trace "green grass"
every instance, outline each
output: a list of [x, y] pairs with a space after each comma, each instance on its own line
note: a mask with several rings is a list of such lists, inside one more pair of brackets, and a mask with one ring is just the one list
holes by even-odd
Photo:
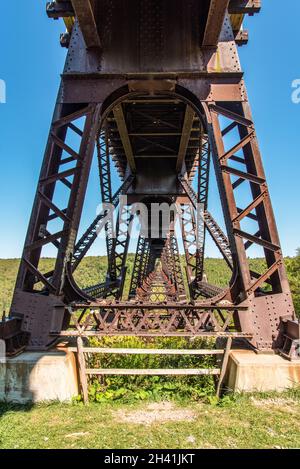
[[[4, 404], [0, 405], [0, 448], [40, 448], [44, 449], [61, 448], [136, 449], [142, 448], [151, 449], [242, 448], [300, 448], [300, 392], [277, 395], [257, 396], [241, 396], [235, 399], [227, 397], [217, 405], [202, 403], [191, 404], [176, 402], [171, 404], [157, 403], [155, 412], [159, 419], [155, 422], [149, 421], [149, 415], [153, 415], [154, 410], [149, 410], [149, 403], [129, 404], [91, 404], [86, 407], [80, 404], [65, 404], [37, 405], [33, 407], [15, 407]], [[161, 415], [167, 415], [178, 419], [174, 421], [161, 421]], [[161, 414], [165, 405], [169, 406], [165, 414]]]
[[[92, 403], [86, 407], [79, 403], [69, 405], [56, 403], [31, 406], [14, 406], [0, 403], [0, 448], [167, 448], [248, 448], [300, 447], [300, 393], [290, 393], [279, 395], [240, 396], [235, 398], [225, 398], [218, 403], [172, 401], [173, 408], [169, 408], [168, 413], [172, 414], [189, 412], [194, 417], [168, 421], [158, 420], [154, 423], [143, 423], [133, 417], [144, 413], [146, 422], [148, 417], [152, 412], [149, 401], [134, 403]], [[5, 309], [9, 308], [19, 261], [15, 260], [0, 261], [0, 304]], [[86, 258], [75, 276], [82, 288], [97, 283], [104, 279], [106, 261], [100, 258]], [[225, 287], [231, 275], [222, 260], [208, 259], [206, 263], [206, 271], [209, 281]], [[300, 312], [299, 292], [300, 288], [300, 275], [299, 264], [288, 261], [289, 270], [296, 306]], [[54, 261], [45, 259], [42, 262], [44, 272], [50, 270]], [[252, 262], [257, 264], [257, 271], [263, 266], [258, 258]], [[128, 276], [132, 270], [132, 258], [130, 258]], [[126, 282], [126, 292], [129, 286]], [[126, 417], [123, 422], [122, 416]]]
[[[241, 396], [234, 398], [225, 397], [217, 406], [212, 397], [210, 404], [198, 401], [173, 403], [173, 408], [164, 412], [169, 416], [174, 416], [178, 412], [182, 412], [183, 417], [176, 420], [149, 422], [153, 414], [148, 401], [125, 403], [124, 399], [113, 402], [91, 403], [87, 408], [81, 404], [47, 404], [30, 407], [18, 407], [6, 404], [0, 404], [0, 448], [74, 448], [133, 449], [144, 448], [148, 449], [205, 448], [300, 448], [300, 391], [277, 395]], [[0, 307], [9, 308], [19, 261], [15, 260], [0, 260]], [[96, 283], [105, 277], [106, 259], [87, 257], [76, 274], [77, 282], [83, 286]], [[214, 259], [206, 259], [206, 271], [209, 282], [224, 286], [229, 279], [230, 273], [222, 260]], [[300, 309], [300, 255], [286, 260], [287, 267], [295, 304], [299, 315]], [[251, 261], [252, 268], [258, 271], [263, 267], [261, 259], [255, 259]], [[50, 270], [53, 260], [44, 258], [41, 262], [45, 270]], [[133, 256], [129, 256], [128, 276], [132, 270]], [[193, 413], [193, 419], [185, 417], [185, 412]], [[164, 404], [158, 403], [162, 408]]]

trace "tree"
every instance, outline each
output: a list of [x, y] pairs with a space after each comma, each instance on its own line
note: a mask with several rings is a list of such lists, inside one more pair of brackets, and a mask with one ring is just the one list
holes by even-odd
[[297, 315], [300, 319], [300, 247], [297, 251], [297, 253], [296, 257], [287, 260], [287, 269], [290, 283], [291, 289], [293, 295], [294, 303]]

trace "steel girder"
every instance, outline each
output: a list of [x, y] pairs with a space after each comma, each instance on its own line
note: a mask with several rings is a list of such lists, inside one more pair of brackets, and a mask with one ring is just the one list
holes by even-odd
[[197, 286], [203, 280], [204, 270], [204, 258], [206, 227], [206, 221], [205, 216], [208, 204], [208, 193], [210, 170], [210, 152], [208, 138], [204, 133], [200, 123], [199, 136], [198, 178], [197, 176], [198, 192], [196, 195], [189, 182], [184, 177], [180, 177], [182, 186], [192, 201], [187, 205], [181, 205], [181, 226], [187, 266], [187, 274], [191, 297], [196, 298], [199, 293]]
[[198, 180], [198, 209], [196, 214], [197, 234], [197, 240], [198, 242], [196, 260], [196, 273], [195, 278], [196, 282], [202, 281], [204, 272], [204, 256], [206, 232], [205, 227], [205, 220], [202, 215], [207, 211], [208, 203], [209, 178], [210, 176], [210, 160], [211, 158], [208, 137], [204, 132], [203, 127], [201, 127], [199, 157]]
[[[179, 255], [177, 240], [175, 235], [172, 231], [168, 234], [166, 239], [162, 240], [158, 243], [152, 240], [148, 240], [147, 244], [140, 238], [136, 257], [135, 266], [132, 277], [132, 286], [138, 285], [135, 290], [137, 298], [157, 304], [163, 302], [176, 300], [181, 301], [186, 300], [186, 295]], [[139, 257], [138, 253], [144, 251], [144, 257]], [[147, 261], [143, 263], [143, 258]], [[134, 298], [133, 293], [130, 297]], [[137, 282], [137, 277], [140, 280]], [[131, 291], [134, 292], [132, 287]]]
[[[238, 304], [248, 300], [252, 310], [248, 316], [235, 313], [236, 324], [240, 323], [241, 331], [253, 327], [253, 322], [260, 320], [262, 325], [266, 325], [266, 320], [259, 311], [264, 310], [275, 297], [276, 304], [287, 304], [292, 308], [287, 282], [282, 265], [282, 256], [279, 246], [273, 241], [270, 232], [274, 238], [274, 231], [269, 229], [268, 224], [270, 213], [266, 214], [264, 204], [268, 197], [265, 180], [256, 168], [257, 148], [253, 143], [255, 139], [252, 122], [249, 118], [230, 109], [212, 104], [208, 106], [211, 121], [208, 127], [210, 142], [213, 151], [215, 168], [222, 200], [229, 240], [217, 230], [217, 239], [220, 250], [224, 252], [223, 239], [226, 249], [230, 245], [232, 261], [236, 277], [227, 296], [231, 302]], [[15, 311], [23, 310], [25, 293], [21, 288], [33, 288], [37, 281], [41, 281], [46, 289], [52, 294], [49, 304], [49, 312], [55, 303], [55, 308], [62, 308], [63, 304], [56, 297], [58, 291], [64, 291], [66, 298], [71, 297], [67, 265], [73, 257], [71, 243], [69, 252], [64, 251], [64, 271], [62, 267], [61, 256], [57, 261], [54, 272], [44, 274], [34, 267], [33, 261], [36, 250], [49, 243], [54, 243], [62, 254], [61, 241], [66, 247], [69, 234], [68, 230], [51, 235], [49, 230], [43, 226], [43, 238], [40, 224], [38, 233], [39, 239], [26, 246], [24, 252], [32, 253], [31, 261], [25, 257], [21, 266], [18, 282], [24, 277], [24, 284], [19, 283], [14, 299], [13, 307]], [[86, 145], [89, 132], [94, 132], [94, 141], [96, 137], [95, 115], [96, 107], [89, 107], [54, 120], [54, 128], [60, 129], [64, 126], [64, 134], [57, 135], [51, 129], [50, 142], [51, 153], [46, 155], [52, 163], [55, 158], [61, 158], [62, 164], [74, 162], [74, 169], [59, 172], [60, 160], [57, 169], [41, 177], [41, 187], [60, 182], [65, 185], [74, 197], [78, 196], [69, 177], [83, 170], [77, 168], [78, 162], [74, 151], [65, 141], [67, 127], [79, 134], [84, 141], [80, 146], [82, 150], [89, 148], [89, 159], [92, 154], [92, 146]], [[124, 283], [126, 258], [130, 236], [130, 224], [132, 220], [129, 208], [121, 206], [121, 216], [113, 251], [116, 260], [117, 276], [109, 286], [101, 284], [86, 290], [87, 295], [102, 296], [111, 295], [121, 299]], [[184, 300], [185, 293], [176, 238], [172, 232], [167, 243], [166, 253], [162, 257], [162, 270], [177, 293], [177, 298]], [[255, 243], [263, 247], [266, 255], [267, 269], [263, 275], [255, 274], [248, 268], [250, 279], [246, 290], [244, 281], [248, 279], [246, 249]], [[49, 191], [47, 196], [39, 189], [37, 197], [44, 201], [39, 207], [45, 217], [45, 205], [48, 211], [46, 220], [51, 221], [60, 217], [68, 228], [68, 209], [56, 207], [50, 198]], [[231, 218], [235, 205], [228, 203], [228, 195], [241, 185], [246, 183], [250, 185], [253, 200], [246, 208], [236, 206], [233, 222], [228, 214], [229, 208]], [[270, 332], [272, 325], [264, 336], [255, 331], [253, 343], [260, 348], [269, 348], [274, 345]], [[235, 128], [239, 130], [240, 139], [231, 150], [224, 151], [223, 137]], [[224, 292], [201, 281], [198, 285], [198, 293], [209, 298], [213, 295], [224, 296]], [[258, 230], [252, 235], [238, 226], [246, 217], [258, 223]], [[181, 178], [181, 184], [190, 200], [195, 206], [199, 199], [187, 181]], [[73, 122], [86, 114], [86, 121], [92, 111], [94, 117], [80, 131]], [[34, 346], [38, 347], [51, 341], [48, 330], [48, 338], [35, 332]], [[232, 121], [222, 132], [218, 123], [219, 114]], [[155, 266], [155, 257], [150, 251], [148, 261], [148, 276]], [[264, 282], [273, 288], [274, 295], [261, 294]], [[270, 320], [277, 328], [280, 324], [279, 313], [276, 309]], [[229, 161], [245, 165], [246, 171], [229, 165]], [[59, 290], [54, 289], [60, 273], [63, 282]], [[244, 160], [235, 154], [241, 149], [244, 153]], [[236, 177], [230, 188], [227, 177]], [[207, 227], [208, 220], [206, 211], [204, 219]], [[67, 152], [69, 157], [62, 156], [62, 152]], [[63, 316], [59, 316], [59, 321], [64, 321]], [[47, 160], [47, 169], [49, 172], [49, 160]], [[293, 309], [289, 314], [293, 319]], [[246, 239], [241, 245], [241, 238]], [[245, 259], [240, 259], [241, 252]], [[26, 321], [23, 326], [26, 332]], [[74, 217], [71, 222], [74, 227]], [[81, 206], [84, 201], [80, 199]], [[214, 229], [217, 224], [213, 222]], [[33, 283], [30, 287], [29, 280]], [[286, 290], [282, 291], [285, 284]], [[74, 236], [72, 242], [74, 247]]]
[[171, 261], [171, 267], [170, 271], [173, 272], [176, 289], [178, 300], [186, 300], [186, 294], [181, 264], [178, 245], [177, 239], [174, 230], [171, 231], [167, 239], [167, 244], [169, 252], [169, 257]]
[[[284, 303], [287, 316], [293, 316], [293, 306], [278, 235], [266, 180], [250, 110], [248, 103], [227, 103], [221, 106], [211, 103], [207, 110], [210, 116], [209, 133], [214, 163], [232, 255], [236, 277], [231, 289], [231, 297], [234, 302], [248, 301], [250, 305], [250, 313], [245, 317], [237, 317], [243, 329], [251, 324], [254, 331], [253, 343], [261, 349], [267, 349], [273, 346], [280, 346], [282, 339], [278, 334], [281, 322], [281, 308]], [[266, 265], [265, 271], [254, 278], [250, 268], [247, 253], [248, 249], [254, 245], [262, 247]], [[250, 199], [248, 204], [238, 203], [239, 195], [236, 190], [242, 185], [247, 188]], [[237, 129], [237, 136], [233, 137], [234, 144], [229, 149], [225, 149], [224, 137]], [[220, 115], [227, 119], [228, 123], [225, 128], [221, 130]], [[261, 289], [268, 281], [268, 292], [261, 293]], [[255, 223], [256, 229], [246, 223], [247, 219]], [[267, 315], [262, 312], [268, 310]]]
[[116, 298], [121, 298], [123, 293], [126, 274], [126, 262], [132, 226], [132, 224], [134, 217], [131, 210], [131, 206], [126, 205], [121, 203], [119, 214], [117, 222], [116, 232], [116, 236], [113, 244], [112, 255], [110, 259], [108, 259], [109, 263], [109, 272], [113, 271], [112, 265], [115, 267], [115, 278], [119, 283], [119, 287], [117, 291], [111, 292]]
[[[47, 147], [43, 163], [20, 267], [17, 279], [14, 297], [11, 309], [11, 314], [23, 313], [29, 309], [32, 302], [40, 302], [41, 298], [37, 299], [34, 292], [42, 284], [41, 290], [46, 290], [50, 295], [48, 303], [51, 310], [53, 304], [57, 304], [57, 309], [62, 304], [60, 299], [67, 282], [68, 270], [73, 254], [74, 246], [79, 224], [94, 150], [96, 135], [98, 130], [100, 117], [100, 105], [90, 105], [79, 108], [66, 105], [57, 105], [52, 123]], [[40, 312], [40, 320], [35, 320], [34, 333], [30, 343], [32, 347], [46, 346], [52, 340], [49, 336], [49, 328], [45, 326], [45, 321], [63, 325], [64, 316], [56, 315], [53, 309], [52, 313]], [[54, 245], [57, 250], [57, 256], [54, 271], [46, 273], [42, 272], [40, 266], [40, 258], [43, 248], [48, 245]], [[59, 185], [65, 188], [67, 206], [59, 207], [54, 201], [54, 197]], [[71, 147], [67, 142], [68, 135], [74, 131], [80, 138], [80, 144], [76, 149]], [[25, 332], [32, 332], [32, 320], [28, 314], [28, 320], [24, 318], [22, 327]], [[55, 221], [56, 231], [52, 233], [49, 226]], [[79, 119], [85, 121], [80, 129], [76, 123]], [[69, 165], [69, 169], [64, 170], [65, 165]]]
[[[60, 331], [59, 336], [64, 337], [77, 336], [80, 330], [82, 337], [88, 337], [108, 335], [135, 335], [149, 337], [194, 337], [199, 336], [208, 338], [213, 337], [251, 338], [251, 333], [233, 331], [231, 326], [234, 312], [234, 308], [217, 305], [206, 305], [202, 303], [183, 305], [171, 300], [168, 304], [146, 301], [142, 302], [121, 302], [114, 304], [104, 301], [99, 304], [94, 302], [90, 306], [89, 314], [85, 305], [77, 304], [72, 308], [74, 312], [81, 309], [80, 321], [73, 313], [69, 331]], [[246, 315], [246, 309], [241, 306], [240, 311]]]
[[134, 221], [134, 216], [131, 211], [131, 206], [126, 205], [125, 203], [121, 203], [118, 216], [116, 230], [116, 234], [113, 240], [113, 244], [110, 257], [108, 259], [108, 271], [109, 277], [105, 283], [97, 284], [83, 290], [92, 298], [104, 298], [111, 296], [116, 299], [118, 299], [122, 297], [124, 289], [124, 284], [126, 276], [126, 262], [133, 219]]
[[228, 266], [232, 271], [233, 265], [232, 261], [231, 250], [228, 239], [224, 232], [213, 217], [209, 211], [205, 211], [204, 216], [205, 225], [215, 243], [218, 247], [222, 255]]
[[[203, 203], [198, 208], [197, 195], [193, 189], [185, 179], [181, 178], [180, 179], [181, 184], [197, 212], [197, 226], [201, 231], [199, 236], [199, 240], [203, 240], [200, 246], [204, 246], [203, 239], [205, 242], [205, 238], [203, 236], [203, 226], [204, 224], [212, 238], [220, 252], [230, 268], [232, 269], [231, 250], [228, 239], [226, 235], [211, 214], [211, 213], [206, 210], [203, 210]], [[203, 269], [202, 264], [203, 261], [201, 259], [200, 269]]]
[[141, 286], [137, 291], [137, 299], [155, 304], [160, 304], [164, 302], [174, 301], [177, 297], [175, 286], [171, 283], [169, 279], [166, 275], [161, 268], [157, 268], [154, 272], [150, 273], [147, 278], [145, 278]]
[[[110, 167], [110, 160], [108, 140], [108, 132], [104, 128], [98, 137], [97, 144], [97, 149], [99, 172], [101, 190], [102, 204], [112, 204], [111, 172]], [[114, 235], [113, 214], [109, 214], [108, 220], [105, 225], [106, 236], [107, 254], [108, 258], [110, 258], [112, 253], [112, 246]], [[111, 267], [114, 269], [114, 266]]]
[[[87, 176], [89, 172], [94, 149], [95, 133], [97, 129], [100, 116], [100, 106], [89, 106], [81, 110], [66, 115], [62, 108], [60, 116], [54, 120], [49, 138], [48, 148], [40, 177], [39, 184], [31, 221], [30, 231], [26, 240], [22, 259], [22, 263], [17, 282], [17, 287], [25, 285], [30, 291], [35, 281], [30, 273], [37, 276], [40, 281], [53, 292], [60, 294], [62, 290], [62, 279], [67, 263], [72, 255], [74, 243], [80, 220], [87, 183]], [[55, 267], [55, 272], [50, 282], [45, 280], [38, 270], [38, 262], [42, 247], [52, 243], [59, 250]], [[67, 208], [59, 208], [52, 201], [56, 187], [59, 183], [66, 187], [69, 194]], [[71, 131], [78, 133], [82, 139], [78, 152], [73, 149], [65, 142], [67, 133]], [[62, 230], [52, 234], [47, 229], [49, 222], [56, 219], [63, 222]], [[78, 129], [73, 122], [85, 116], [85, 124], [83, 130]], [[64, 165], [72, 164], [73, 168], [63, 171]]]
[[[170, 3], [177, 14], [172, 16], [162, 0], [144, 0], [136, 12], [133, 2], [121, 2], [117, 11], [113, 1], [98, 2], [95, 9], [81, 1], [72, 2], [76, 14], [60, 91], [43, 164], [10, 314], [11, 320], [22, 318], [21, 332], [30, 334], [29, 347], [39, 349], [47, 348], [63, 331], [65, 336], [75, 308], [95, 309], [88, 321], [75, 330], [74, 334], [143, 333], [204, 335], [233, 333], [232, 318], [235, 323], [235, 333], [251, 339], [251, 343], [260, 350], [282, 347], [285, 333], [290, 333], [295, 316], [267, 186], [256, 138], [236, 45], [236, 34], [232, 26], [236, 8], [259, 8], [259, 2], [213, 1], [208, 10], [203, 2], [175, 0]], [[204, 204], [204, 215], [201, 220], [199, 233], [192, 232], [200, 241], [194, 272], [195, 280], [192, 302], [187, 301], [177, 241], [172, 225], [166, 240], [151, 241], [142, 262], [136, 257], [132, 290], [138, 285], [136, 296], [124, 303], [123, 293], [132, 214], [131, 205], [148, 197], [189, 206], [189, 220], [198, 203]], [[107, 200], [112, 198], [109, 182], [109, 153], [115, 162], [122, 180], [131, 172], [136, 173], [136, 183], [131, 191], [127, 185], [122, 192], [130, 196], [129, 205], [121, 204], [115, 242], [108, 242], [110, 279], [82, 292], [73, 280], [72, 273], [94, 240], [100, 223], [108, 224], [101, 213], [75, 245], [96, 140], [102, 122], [101, 132], [110, 132], [98, 144], [102, 193]], [[233, 272], [229, 288], [224, 291], [208, 284], [203, 277], [204, 224]], [[203, 148], [199, 152], [199, 138], [205, 147], [203, 131], [208, 134], [226, 226], [226, 236], [207, 210], [209, 159]], [[248, 249], [255, 245], [261, 247], [266, 264], [265, 272], [259, 274], [251, 271], [248, 260]], [[58, 249], [54, 268], [49, 272], [42, 272], [40, 260], [43, 247], [52, 244]], [[55, 195], [58, 184], [66, 190], [63, 204]], [[239, 188], [248, 190], [248, 203], [239, 202]], [[76, 149], [68, 135], [74, 131], [80, 139], [80, 144]], [[191, 185], [198, 164], [198, 193], [194, 192]], [[235, 143], [228, 147], [226, 139], [229, 135]], [[222, 130], [220, 123], [225, 119], [229, 124]], [[188, 258], [191, 272], [195, 263]], [[100, 296], [100, 300], [92, 301], [90, 296]], [[198, 303], [198, 294], [207, 298]], [[198, 47], [203, 42], [214, 47]], [[188, 245], [189, 255], [194, 253]], [[167, 301], [160, 302], [162, 295]]]
[[144, 237], [145, 236], [140, 235], [138, 241], [133, 269], [132, 274], [130, 288], [129, 297], [131, 298], [135, 297], [137, 290], [142, 284], [145, 278], [146, 274], [149, 255], [149, 250], [150, 246], [149, 244], [149, 240]]
[[[111, 223], [111, 219], [107, 220], [107, 210], [103, 209], [100, 213], [94, 220], [76, 244], [72, 260], [72, 271], [74, 272], [84, 257], [90, 249], [97, 238], [101, 232], [106, 226], [107, 222]], [[134, 180], [134, 176], [130, 175], [126, 179], [116, 192], [112, 198], [111, 203], [113, 207], [117, 208], [119, 204], [120, 196], [125, 195], [128, 191], [132, 184]], [[114, 230], [110, 229], [105, 231], [108, 237], [109, 235], [109, 243], [107, 239], [107, 242], [110, 248], [112, 241]], [[111, 253], [111, 250], [107, 251]]]
[[191, 203], [187, 205], [181, 205], [180, 209], [181, 211], [181, 220], [182, 236], [186, 259], [186, 268], [188, 280], [190, 286], [194, 280], [196, 276], [196, 260], [198, 248], [197, 230], [194, 210]]

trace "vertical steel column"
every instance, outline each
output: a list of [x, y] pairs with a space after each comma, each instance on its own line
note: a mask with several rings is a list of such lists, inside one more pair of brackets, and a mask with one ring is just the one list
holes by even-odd
[[[30, 345], [33, 349], [45, 347], [54, 340], [50, 335], [51, 328], [60, 329], [66, 320], [63, 307], [64, 295], [70, 301], [77, 298], [76, 293], [66, 283], [68, 268], [72, 258], [82, 210], [100, 119], [100, 104], [84, 106], [62, 105], [58, 104], [56, 107], [40, 175], [38, 186], [21, 261], [10, 313], [11, 317], [23, 317], [22, 330], [31, 334]], [[54, 270], [45, 273], [41, 271], [40, 260], [43, 248], [52, 244], [57, 249], [57, 253]], [[65, 188], [67, 203], [63, 207], [58, 206], [55, 197], [58, 184]], [[70, 132], [74, 132], [81, 137], [79, 148], [72, 148], [68, 142], [67, 138]], [[57, 232], [50, 233], [51, 224], [54, 220]], [[82, 128], [78, 128], [77, 120], [84, 121]], [[33, 294], [38, 291], [45, 293], [42, 295]], [[68, 164], [68, 170], [63, 168]]]
[[197, 229], [195, 217], [194, 209], [191, 203], [189, 204], [185, 204], [180, 206], [181, 212], [181, 223], [182, 239], [185, 253], [187, 268], [188, 284], [189, 282], [190, 289], [192, 289], [192, 284], [195, 279], [196, 273], [196, 261], [198, 249]]
[[137, 289], [140, 287], [144, 279], [144, 273], [147, 254], [149, 246], [149, 242], [144, 236], [140, 235], [139, 238], [136, 250], [136, 254], [133, 268], [131, 280], [130, 291], [129, 296], [130, 298], [135, 297]]
[[[74, 251], [72, 262], [72, 272], [74, 272], [97, 238], [97, 237], [105, 226], [105, 222], [107, 218], [107, 210], [103, 210], [96, 217], [91, 224], [78, 241], [75, 246]], [[132, 184], [134, 180], [134, 176], [128, 176], [128, 177], [115, 193], [112, 198], [112, 205], [114, 209], [118, 208], [120, 196], [127, 193]], [[111, 241], [113, 244], [113, 240], [111, 237]]]
[[178, 244], [176, 236], [174, 230], [171, 230], [167, 240], [170, 254], [170, 258], [172, 263], [172, 271], [174, 276], [176, 288], [177, 296], [178, 300], [182, 300], [186, 299], [186, 294], [181, 265]]
[[115, 237], [112, 251], [112, 255], [109, 261], [109, 272], [113, 271], [112, 270], [112, 265], [115, 265], [115, 272], [116, 276], [115, 279], [119, 281], [120, 285], [118, 289], [111, 294], [117, 298], [121, 298], [123, 293], [125, 277], [126, 275], [126, 262], [132, 226], [132, 224], [134, 217], [132, 213], [131, 207], [122, 202], [120, 207], [116, 230], [116, 237]]
[[[236, 272], [235, 281], [231, 288], [232, 302], [239, 303], [247, 300], [250, 307], [250, 313], [246, 315], [239, 314], [237, 320], [242, 329], [253, 330], [254, 334], [253, 344], [261, 349], [280, 346], [282, 342], [282, 337], [279, 331], [283, 307], [287, 318], [294, 318], [294, 311], [274, 216], [265, 175], [259, 150], [254, 127], [248, 103], [229, 103], [225, 106], [210, 105], [208, 111], [210, 121], [208, 126], [218, 184], [231, 248], [233, 263]], [[247, 251], [253, 245], [263, 248], [266, 264], [266, 270], [253, 278], [253, 273], [250, 269]], [[242, 201], [238, 206], [238, 195], [235, 190], [242, 185], [248, 189], [252, 199], [247, 206]], [[236, 129], [238, 130], [238, 138], [235, 144], [229, 149], [225, 149], [224, 136]], [[226, 117], [229, 123], [225, 129], [221, 129], [219, 117]], [[256, 222], [257, 228], [250, 228], [245, 221], [249, 219]], [[263, 288], [268, 282], [268, 289]], [[236, 155], [239, 151], [242, 156]]]
[[[99, 123], [100, 106], [89, 106], [79, 111], [68, 113], [69, 106], [58, 105], [56, 109], [39, 180], [38, 188], [34, 204], [16, 285], [16, 289], [28, 292], [33, 291], [36, 281], [41, 281], [49, 291], [58, 295], [62, 293], [63, 280], [66, 263], [70, 260], [73, 250], [80, 219], [95, 142], [95, 138]], [[51, 272], [51, 280], [41, 273], [39, 269], [39, 262], [42, 248], [49, 244], [54, 244], [58, 249], [57, 259], [54, 272]], [[68, 203], [66, 208], [57, 207], [52, 201], [55, 193], [56, 186], [59, 181], [69, 189]], [[81, 135], [81, 140], [80, 148], [78, 153], [65, 143], [67, 132], [71, 128]], [[61, 230], [54, 234], [50, 234], [47, 228], [48, 223], [57, 218], [64, 223]], [[81, 117], [86, 117], [86, 122], [82, 132], [71, 122]], [[61, 172], [63, 165], [73, 163], [73, 168]], [[68, 178], [73, 177], [72, 183]], [[69, 156], [65, 157], [66, 152]]]
[[[108, 133], [107, 129], [104, 127], [99, 134], [97, 141], [97, 151], [100, 183], [102, 202], [104, 205], [104, 213], [107, 220], [105, 224], [105, 235], [108, 260], [112, 258], [112, 252], [114, 240], [114, 225], [113, 212], [105, 210], [105, 204], [112, 204], [111, 170], [110, 169], [110, 157], [109, 150]], [[109, 262], [109, 270], [108, 274], [112, 279], [115, 275], [115, 271], [116, 267], [113, 261]]]
[[209, 176], [210, 176], [210, 150], [208, 136], [204, 134], [204, 130], [201, 124], [199, 157], [198, 178], [198, 189], [197, 200], [198, 206], [196, 216], [196, 226], [197, 232], [196, 236], [197, 240], [196, 261], [195, 277], [197, 282], [202, 281], [203, 280], [204, 268], [205, 244], [206, 237], [205, 220], [203, 216], [207, 210], [208, 204]]
[[100, 113], [101, 105], [92, 106], [92, 111], [87, 116], [83, 132], [76, 169], [75, 168], [74, 177], [70, 191], [70, 196], [68, 206], [66, 213], [67, 220], [65, 222], [63, 230], [65, 234], [62, 238], [58, 251], [53, 279], [53, 283], [56, 287], [56, 293], [60, 295], [63, 293], [64, 280], [66, 272], [67, 263], [71, 262], [81, 217], [87, 186], [95, 145], [96, 134], [99, 128], [100, 118]]

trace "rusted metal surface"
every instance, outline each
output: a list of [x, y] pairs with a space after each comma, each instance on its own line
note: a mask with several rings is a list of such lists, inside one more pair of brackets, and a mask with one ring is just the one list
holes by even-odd
[[252, 14], [257, 13], [260, 11], [261, 7], [261, 0], [231, 0], [229, 4], [229, 6], [228, 10], [230, 14]]
[[90, 0], [71, 0], [74, 9], [75, 15], [78, 21], [85, 43], [87, 49], [101, 49], [101, 43], [97, 27], [95, 16], [95, 8]]
[[4, 318], [0, 323], [0, 340], [5, 342], [5, 352], [7, 356], [13, 356], [18, 354], [22, 352], [26, 347], [28, 343], [29, 338], [29, 334], [23, 331], [21, 327], [22, 325], [22, 317], [9, 319]]
[[[237, 309], [234, 305], [219, 304], [213, 307], [205, 302], [197, 304], [180, 304], [171, 301], [163, 303], [150, 300], [146, 301], [132, 302], [121, 302], [117, 304], [113, 302], [101, 301], [92, 304], [88, 307], [81, 305], [73, 305], [72, 309], [74, 313], [71, 317], [71, 321], [68, 330], [62, 331], [51, 330], [51, 334], [69, 337], [79, 334], [83, 336], [124, 335], [159, 336], [174, 336], [233, 337], [251, 337], [252, 333], [236, 332], [233, 323], [233, 316]], [[240, 314], [247, 314], [247, 308], [240, 307]], [[78, 320], [78, 311], [82, 312]]]
[[[75, 0], [71, 2], [55, 2], [47, 8], [48, 15], [68, 20], [69, 48], [41, 172], [10, 314], [11, 319], [22, 318], [21, 330], [29, 335], [28, 346], [34, 349], [46, 349], [60, 336], [120, 334], [246, 337], [257, 350], [281, 349], [285, 353], [295, 355], [298, 330], [290, 334], [295, 316], [275, 221], [236, 45], [246, 40], [241, 31], [243, 15], [259, 12], [259, 1], [148, 0], [85, 2]], [[153, 203], [164, 204], [183, 211], [182, 236], [186, 262], [182, 265], [178, 241], [180, 237], [174, 218], [159, 224], [159, 235], [153, 239], [149, 231], [140, 233], [130, 285], [129, 298], [124, 295], [128, 251], [133, 220], [140, 216], [133, 209], [141, 201], [148, 209]], [[73, 274], [102, 229], [106, 232], [108, 264], [107, 279], [82, 290], [75, 282]], [[94, 152], [98, 158], [101, 199], [119, 209], [119, 221], [108, 220], [105, 208], [82, 234], [78, 232]], [[211, 285], [206, 277], [204, 261], [207, 232], [212, 237], [233, 275], [227, 288]], [[214, 166], [226, 230], [215, 220], [208, 207], [208, 191], [211, 161]], [[53, 245], [58, 252], [51, 272], [42, 272], [40, 262], [44, 246]], [[252, 272], [248, 257], [249, 249], [258, 246], [266, 263], [264, 272]], [[113, 163], [120, 178], [120, 188], [112, 196], [111, 169]], [[239, 187], [249, 192], [247, 204], [240, 195]], [[58, 202], [57, 192], [65, 191], [64, 204]], [[119, 194], [127, 195], [127, 201], [118, 202]], [[79, 319], [72, 313], [77, 309], [83, 311]], [[70, 143], [76, 133], [77, 144]]]
[[203, 39], [202, 46], [206, 47], [208, 46], [213, 47], [218, 45], [219, 40], [224, 20], [229, 4], [229, 0], [211, 0], [209, 7], [208, 15]]
[[283, 331], [283, 335], [284, 339], [282, 347], [280, 350], [281, 355], [288, 359], [292, 361], [295, 360], [299, 360], [300, 356], [300, 338], [299, 340], [300, 332], [300, 326], [299, 322], [293, 320], [285, 319], [281, 325]]

